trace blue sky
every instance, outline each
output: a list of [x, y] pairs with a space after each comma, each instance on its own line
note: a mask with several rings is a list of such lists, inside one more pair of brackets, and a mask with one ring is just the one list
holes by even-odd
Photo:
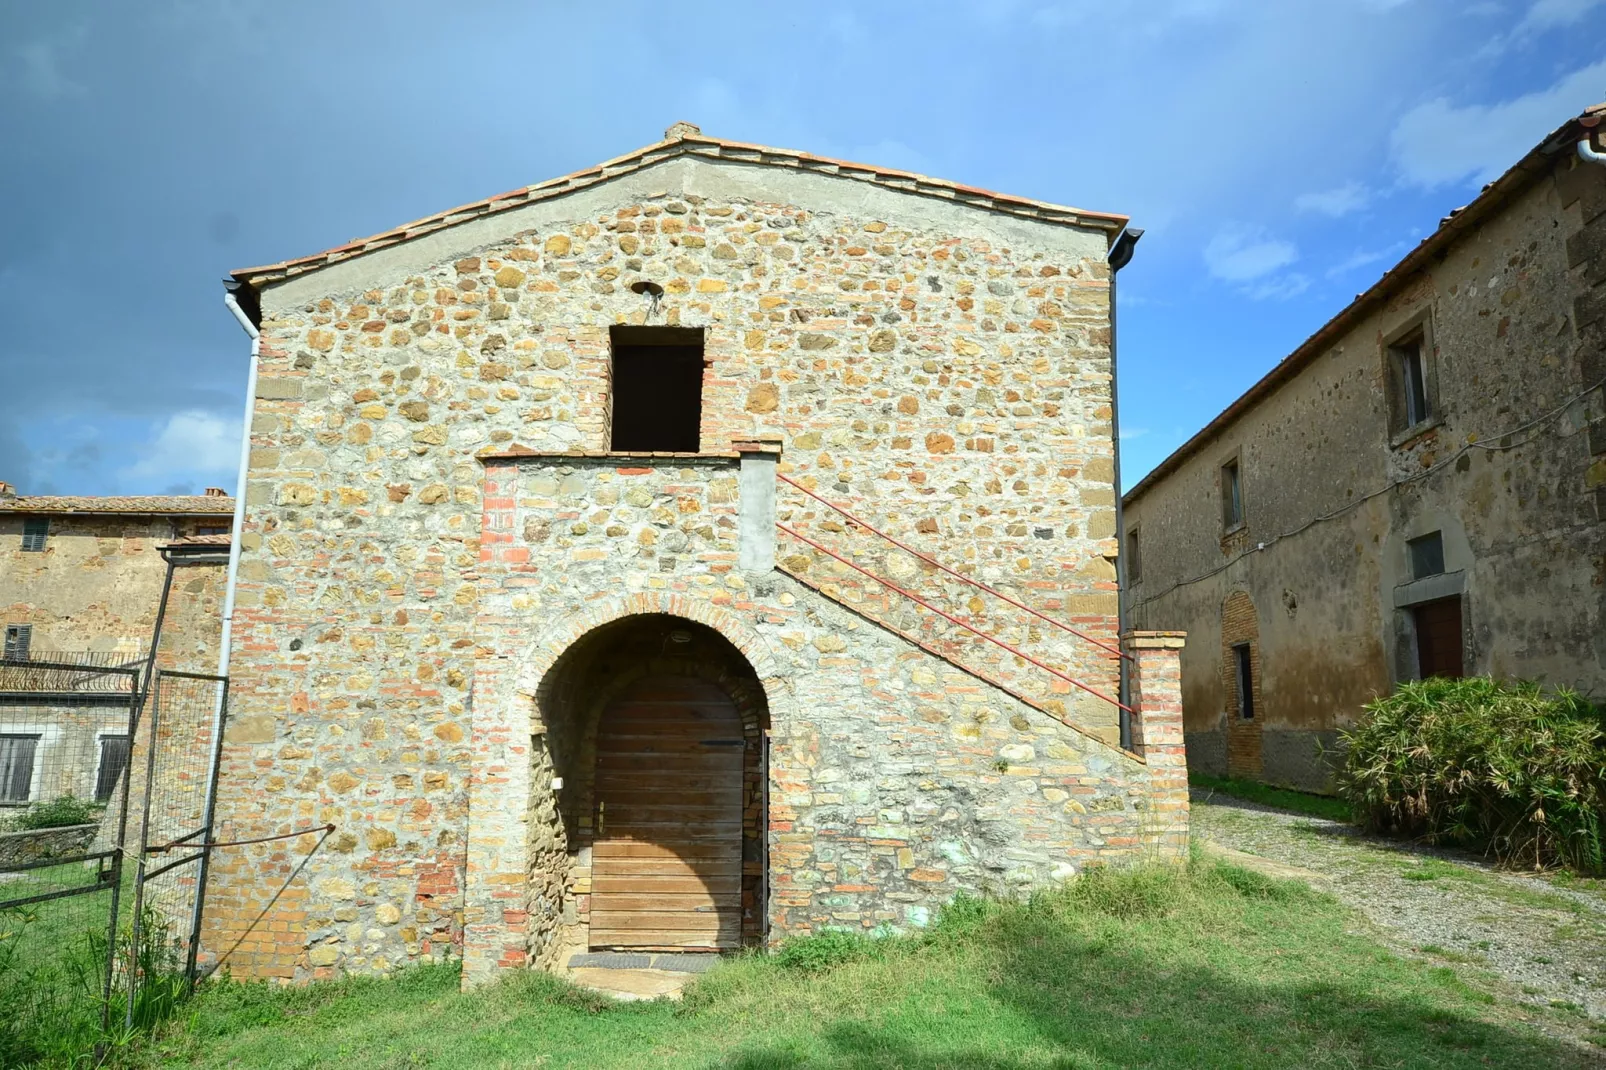
[[593, 164], [657, 139], [672, 121], [688, 119], [712, 134], [911, 169], [1017, 194], [1128, 214], [1148, 232], [1121, 283], [1121, 400], [1127, 485], [1158, 462], [1547, 132], [1606, 93], [1606, 0], [1122, 0], [1004, 0], [788, 4], [419, 2], [144, 0], [139, 3], [4, 4], [0, 17], [0, 325], [0, 476], [26, 493], [143, 493], [233, 485], [247, 342], [220, 302], [226, 270], [313, 252], [435, 211]]

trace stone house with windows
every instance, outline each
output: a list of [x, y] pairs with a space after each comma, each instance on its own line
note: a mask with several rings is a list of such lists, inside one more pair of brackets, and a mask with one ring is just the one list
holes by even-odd
[[150, 652], [171, 556], [188, 560], [169, 599], [156, 664], [163, 668], [208, 671], [216, 665], [233, 498], [215, 487], [202, 495], [120, 496], [111, 497], [18, 495], [11, 484], [0, 482], [0, 750], [0, 811], [68, 795], [103, 802], [110, 800], [129, 759], [128, 694], [87, 685], [81, 693], [43, 692], [29, 683], [34, 676], [55, 682], [61, 674], [30, 674], [28, 664], [56, 660], [85, 665], [144, 665]]
[[1323, 757], [1365, 703], [1406, 679], [1474, 674], [1529, 678], [1606, 697], [1606, 212], [1606, 166], [1601, 166], [1603, 104], [1562, 125], [1464, 208], [1453, 213], [1397, 265], [1134, 487], [1124, 498], [1128, 620], [1137, 628], [1186, 628], [1190, 639], [1182, 664], [1188, 761], [1193, 770], [1255, 778], [1321, 792], [1329, 786], [1329, 767]]
[[861, 931], [920, 927], [956, 892], [1026, 890], [1094, 865], [1183, 852], [1187, 830], [1173, 634], [1127, 637], [1131, 722], [1120, 713], [1108, 255], [1126, 220], [917, 176], [711, 137], [680, 123], [659, 142], [626, 156], [307, 258], [236, 271], [231, 295], [259, 351], [218, 811], [224, 837], [301, 836], [229, 851], [214, 862], [203, 944], [235, 974], [298, 980], [460, 953], [467, 982], [513, 967], [561, 968], [575, 951], [726, 951], [836, 926]]

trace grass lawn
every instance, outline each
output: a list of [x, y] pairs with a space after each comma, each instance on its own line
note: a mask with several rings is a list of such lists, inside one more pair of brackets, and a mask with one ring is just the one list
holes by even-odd
[[1189, 782], [1191, 786], [1273, 807], [1343, 822], [1351, 821], [1353, 816], [1349, 804], [1342, 799], [1275, 787], [1251, 780], [1194, 773], [1190, 773]]
[[227, 983], [210, 984], [152, 1039], [131, 1052], [132, 1065], [153, 1067], [360, 1068], [697, 1067], [755, 1070], [907, 1068], [911, 1070], [1009, 1070], [1126, 1067], [1583, 1067], [1601, 1054], [1545, 1038], [1520, 1019], [1519, 1010], [1462, 983], [1450, 969], [1404, 960], [1357, 933], [1354, 916], [1326, 896], [1221, 864], [1197, 861], [1188, 869], [1096, 874], [1018, 905], [961, 901], [924, 934], [878, 941], [832, 934], [790, 944], [776, 956], [735, 959], [697, 981], [682, 1003], [615, 1004], [543, 974], [522, 974], [466, 994], [458, 993], [456, 964], [414, 968], [391, 980], [349, 979], [298, 989]]

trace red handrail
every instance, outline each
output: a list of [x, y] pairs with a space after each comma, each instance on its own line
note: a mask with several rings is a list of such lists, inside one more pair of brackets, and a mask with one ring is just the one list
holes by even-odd
[[966, 622], [927, 602], [911, 592], [865, 569], [852, 561], [782, 524], [777, 523], [777, 528], [835, 559], [862, 574], [987, 641], [1100, 699], [1104, 700], [1129, 713], [1135, 712], [1132, 708], [1061, 672], [1010, 645], [978, 629]]
[[777, 473], [778, 478], [846, 517], [851, 521], [948, 574], [1038, 618], [1097, 646], [1119, 657], [1131, 659], [1131, 655], [1040, 612], [983, 583], [956, 571], [880, 530], [836, 504], [810, 490], [805, 486], [783, 474]]

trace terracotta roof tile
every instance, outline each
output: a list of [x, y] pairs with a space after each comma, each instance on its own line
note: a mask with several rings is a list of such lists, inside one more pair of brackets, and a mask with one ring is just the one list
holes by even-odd
[[234, 499], [228, 496], [202, 495], [115, 496], [33, 496], [0, 497], [0, 512], [39, 514], [124, 514], [233, 516]]
[[231, 536], [228, 532], [218, 534], [188, 535], [173, 540], [161, 545], [162, 549], [209, 546], [213, 547], [228, 548], [231, 543]]
[[288, 278], [476, 218], [567, 194], [678, 156], [726, 160], [835, 175], [910, 193], [971, 205], [978, 208], [1046, 222], [1095, 227], [1109, 231], [1112, 238], [1129, 220], [1123, 215], [1090, 211], [1050, 202], [1014, 196], [905, 171], [844, 161], [797, 151], [708, 137], [687, 124], [676, 124], [692, 132], [682, 136], [674, 136], [596, 166], [445, 211], [366, 238], [359, 239], [309, 256], [233, 271], [232, 277], [253, 286]]

